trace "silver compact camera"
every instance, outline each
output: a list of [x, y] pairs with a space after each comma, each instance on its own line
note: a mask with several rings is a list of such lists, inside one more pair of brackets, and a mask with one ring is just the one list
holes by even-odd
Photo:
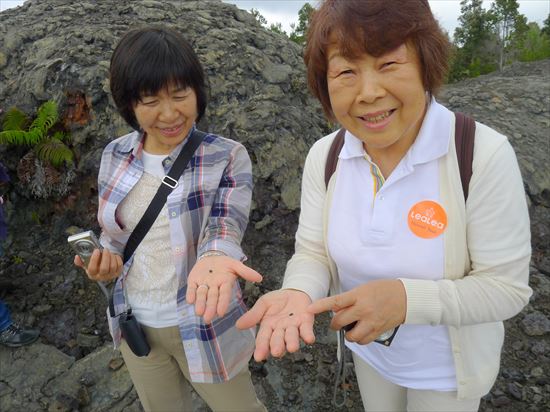
[[73, 235], [68, 237], [68, 242], [75, 251], [80, 257], [84, 263], [87, 268], [90, 258], [92, 254], [95, 249], [102, 249], [99, 241], [94, 232], [90, 230]]

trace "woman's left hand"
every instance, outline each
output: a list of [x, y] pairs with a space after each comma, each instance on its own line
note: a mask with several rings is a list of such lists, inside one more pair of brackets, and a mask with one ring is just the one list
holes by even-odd
[[243, 264], [242, 262], [227, 256], [208, 256], [197, 261], [188, 276], [188, 282], [186, 295], [186, 299], [189, 304], [195, 304], [195, 313], [199, 316], [203, 316], [205, 324], [211, 323], [215, 316], [224, 316], [229, 306], [234, 282], [239, 277], [252, 282], [262, 282], [262, 277], [259, 273]]
[[348, 341], [366, 344], [373, 341], [384, 332], [392, 329], [405, 322], [407, 302], [405, 288], [400, 280], [377, 280], [362, 285], [344, 293], [315, 301], [307, 309], [311, 314], [316, 314], [331, 310], [335, 313], [330, 325], [331, 329], [338, 330], [354, 322], [358, 322], [345, 336]]

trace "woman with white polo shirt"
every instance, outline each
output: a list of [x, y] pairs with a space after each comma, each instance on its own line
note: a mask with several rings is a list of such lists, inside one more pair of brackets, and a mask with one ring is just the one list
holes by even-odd
[[[336, 330], [346, 327], [346, 346], [351, 349], [365, 410], [474, 411], [496, 380], [504, 332], [502, 321], [517, 314], [527, 303], [532, 292], [528, 285], [530, 250], [529, 221], [523, 185], [515, 155], [505, 136], [477, 122], [476, 127], [473, 167], [467, 202], [463, 193], [455, 146], [455, 115], [434, 99], [435, 90], [442, 84], [448, 67], [449, 43], [432, 14], [427, 0], [347, 0], [325, 0], [312, 18], [305, 54], [309, 85], [330, 120], [339, 123], [346, 131], [336, 170], [326, 185], [325, 164], [336, 132], [322, 138], [310, 150], [304, 167], [300, 219], [296, 239], [296, 252], [288, 264], [282, 289], [266, 294], [236, 323], [241, 329], [261, 323], [256, 340], [255, 360], [299, 350], [300, 339], [313, 344], [313, 315], [330, 310], [335, 313], [330, 326]], [[391, 336], [382, 346], [374, 340], [387, 331]]]

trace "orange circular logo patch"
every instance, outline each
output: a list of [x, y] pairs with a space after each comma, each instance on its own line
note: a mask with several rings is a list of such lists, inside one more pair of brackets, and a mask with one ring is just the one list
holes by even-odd
[[416, 203], [412, 206], [408, 214], [408, 225], [410, 229], [416, 236], [427, 239], [435, 238], [443, 233], [447, 225], [447, 216], [445, 211], [439, 203], [432, 201], [427, 200]]

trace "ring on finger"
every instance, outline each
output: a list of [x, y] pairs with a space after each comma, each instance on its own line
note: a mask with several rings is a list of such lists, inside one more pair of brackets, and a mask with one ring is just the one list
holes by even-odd
[[208, 291], [209, 287], [207, 284], [201, 284], [197, 287], [197, 291], [202, 287], [206, 287]]

